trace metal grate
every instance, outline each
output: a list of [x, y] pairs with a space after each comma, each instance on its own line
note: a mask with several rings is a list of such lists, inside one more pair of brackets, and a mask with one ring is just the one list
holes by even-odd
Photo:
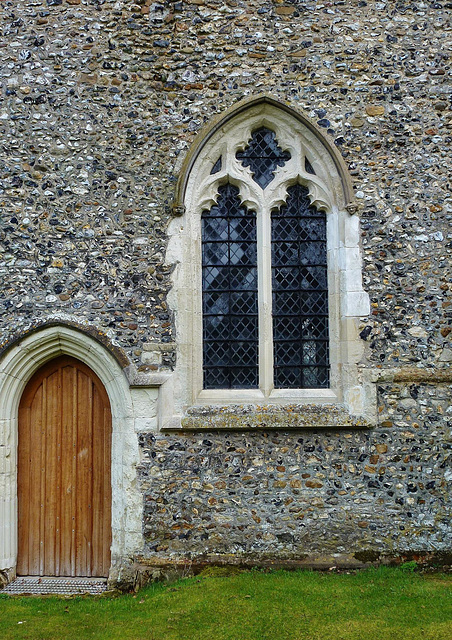
[[284, 151], [279, 147], [275, 137], [275, 133], [266, 127], [261, 127], [252, 133], [251, 139], [248, 145], [245, 149], [236, 153], [236, 158], [241, 161], [244, 167], [250, 167], [253, 174], [253, 178], [264, 190], [273, 179], [275, 170], [278, 166], [282, 167], [291, 157], [289, 150]]
[[107, 591], [107, 580], [97, 578], [43, 577], [19, 577], [7, 586], [0, 592], [11, 595], [73, 595], [84, 594], [97, 595]]
[[202, 255], [204, 388], [254, 388], [258, 386], [258, 328], [257, 283], [256, 222], [255, 213], [247, 210], [240, 202], [239, 190], [230, 183], [219, 187], [218, 203], [202, 215]]
[[326, 215], [310, 205], [307, 188], [299, 184], [288, 188], [287, 204], [272, 212], [272, 260], [274, 371], [274, 383], [276, 388], [326, 388], [329, 384], [329, 352], [326, 230]]

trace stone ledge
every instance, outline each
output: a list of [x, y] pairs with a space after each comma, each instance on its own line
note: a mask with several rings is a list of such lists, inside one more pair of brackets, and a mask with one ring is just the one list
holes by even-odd
[[237, 554], [201, 554], [182, 558], [136, 555], [128, 574], [128, 581], [121, 585], [117, 583], [113, 585], [123, 590], [138, 590], [150, 583], [163, 580], [172, 581], [185, 577], [193, 576], [212, 569], [211, 575], [226, 576], [235, 574], [240, 571], [256, 568], [266, 571], [281, 570], [303, 570], [337, 571], [356, 570], [383, 565], [390, 566], [398, 566], [406, 562], [415, 562], [420, 569], [450, 570], [452, 557], [450, 551], [437, 551], [423, 550], [419, 551], [362, 549], [352, 553], [295, 553], [291, 556], [263, 555], [248, 554], [244, 556]]
[[136, 366], [131, 365], [124, 369], [130, 388], [153, 388], [160, 387], [166, 383], [171, 378], [172, 372], [162, 371], [155, 371], [147, 372], [137, 371]]
[[185, 416], [181, 420], [179, 425], [169, 425], [165, 427], [164, 431], [197, 431], [220, 430], [224, 431], [277, 430], [288, 430], [322, 428], [341, 428], [354, 429], [371, 428], [373, 425], [363, 417], [352, 416], [343, 405], [331, 404], [314, 404], [264, 405], [246, 404], [242, 405], [216, 406], [211, 405], [203, 406], [194, 406], [188, 409]]
[[417, 367], [404, 367], [399, 369], [376, 371], [376, 382], [386, 382], [403, 383], [410, 382], [422, 384], [443, 384], [452, 382], [452, 367], [439, 367], [424, 369]]
[[196, 573], [208, 567], [236, 567], [247, 570], [256, 567], [275, 569], [338, 569], [361, 568], [380, 565], [397, 566], [406, 562], [416, 562], [420, 568], [441, 568], [448, 569], [452, 568], [452, 551], [448, 548], [434, 550], [430, 549], [417, 549], [413, 550], [361, 547], [359, 544], [357, 549], [346, 552], [324, 552], [316, 551], [266, 554], [262, 553], [210, 553], [188, 554], [184, 557], [157, 555], [150, 556], [142, 552], [134, 554], [132, 566], [136, 569], [162, 569], [183, 570], [187, 574], [191, 571]]

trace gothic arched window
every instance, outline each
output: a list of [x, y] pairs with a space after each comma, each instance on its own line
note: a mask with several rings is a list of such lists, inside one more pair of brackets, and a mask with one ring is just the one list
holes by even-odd
[[[287, 187], [286, 203], [270, 211], [265, 205], [257, 212], [242, 205], [239, 188], [228, 182], [219, 186], [216, 204], [202, 214], [203, 360], [204, 389], [223, 389], [258, 388], [260, 376], [269, 380], [273, 377], [272, 387], [281, 389], [327, 388], [329, 384], [329, 356], [326, 215], [311, 205], [307, 187], [297, 183]], [[243, 181], [250, 179], [246, 167], [252, 172], [252, 179], [261, 187], [265, 203], [265, 189], [275, 180], [275, 171], [291, 158], [290, 152], [279, 147], [274, 131], [267, 127], [260, 127], [252, 132], [250, 140], [244, 149], [235, 153], [243, 168]], [[270, 371], [259, 370], [260, 352], [270, 348], [270, 353], [265, 362]], [[261, 333], [270, 336], [271, 346], [258, 338]], [[264, 241], [270, 237], [270, 246]]]
[[359, 344], [356, 320], [369, 312], [368, 296], [362, 289], [358, 219], [347, 211], [351, 190], [340, 155], [305, 118], [265, 97], [218, 120], [205, 136], [200, 136], [186, 160], [178, 188], [178, 211], [184, 214], [171, 223], [167, 261], [176, 264], [169, 301], [176, 314], [178, 358], [176, 376], [181, 393], [179, 411], [193, 404], [344, 402], [358, 412], [360, 388], [357, 371]]

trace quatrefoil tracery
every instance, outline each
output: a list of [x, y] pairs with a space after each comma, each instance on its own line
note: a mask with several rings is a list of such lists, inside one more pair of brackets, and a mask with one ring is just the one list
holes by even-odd
[[260, 185], [262, 189], [266, 188], [274, 178], [274, 174], [277, 167], [282, 167], [291, 159], [291, 155], [288, 150], [284, 151], [279, 147], [275, 133], [266, 127], [261, 127], [253, 132], [250, 140], [244, 149], [236, 152], [236, 158], [241, 162], [244, 167], [250, 167], [254, 181]]

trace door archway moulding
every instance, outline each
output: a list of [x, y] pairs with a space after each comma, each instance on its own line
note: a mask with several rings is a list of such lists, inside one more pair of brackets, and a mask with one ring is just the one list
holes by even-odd
[[133, 407], [129, 384], [124, 371], [115, 357], [95, 339], [83, 332], [68, 326], [58, 325], [41, 329], [29, 334], [9, 348], [2, 358], [0, 378], [0, 570], [6, 573], [9, 579], [14, 576], [17, 557], [17, 448], [18, 408], [21, 396], [29, 379], [46, 362], [61, 355], [70, 355], [80, 360], [92, 369], [104, 385], [110, 400], [112, 413], [112, 538], [110, 579], [120, 572], [120, 567], [125, 558], [129, 557], [142, 546], [141, 518], [142, 506], [136, 480], [136, 466], [139, 461], [138, 441], [135, 431]]

